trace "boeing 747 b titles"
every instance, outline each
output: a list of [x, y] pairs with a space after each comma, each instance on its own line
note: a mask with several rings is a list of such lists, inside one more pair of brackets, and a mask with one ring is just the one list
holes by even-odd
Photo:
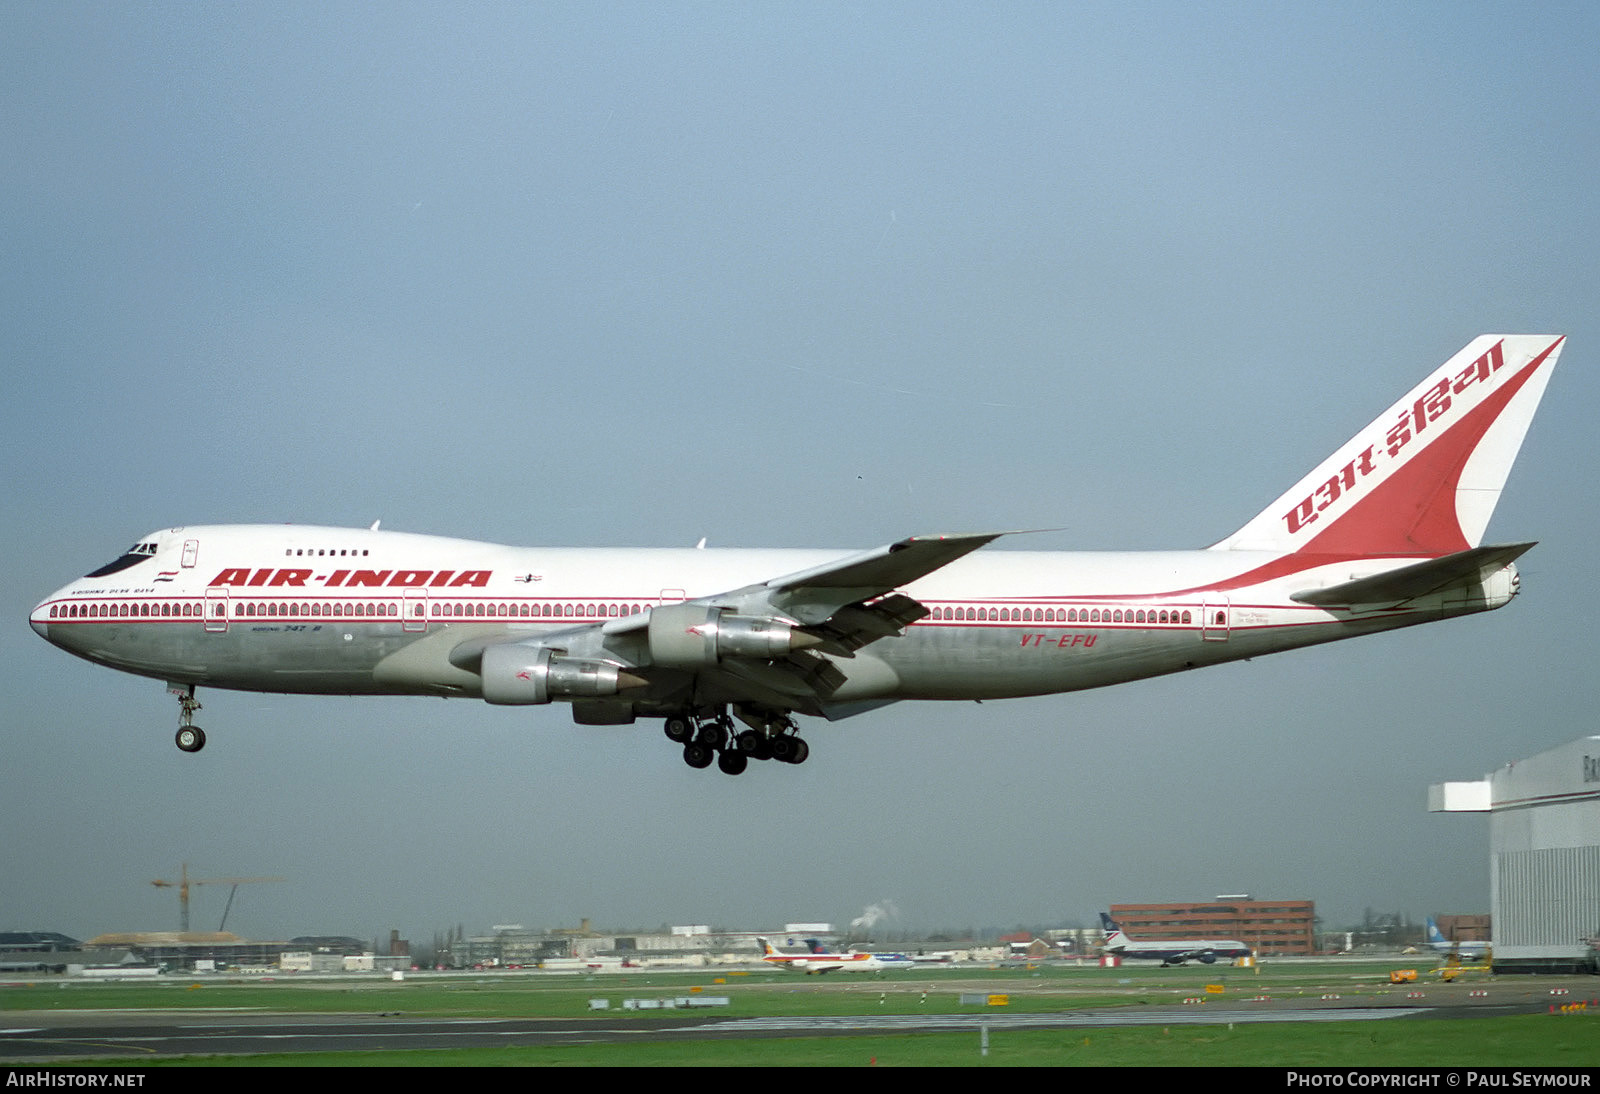
[[809, 752], [795, 716], [836, 720], [902, 700], [994, 700], [1099, 687], [1500, 608], [1519, 590], [1514, 562], [1532, 543], [1481, 544], [1486, 526], [1562, 347], [1560, 336], [1481, 335], [1239, 530], [1207, 549], [1177, 552], [1091, 553], [980, 551], [1004, 533], [914, 536], [871, 551], [521, 548], [385, 531], [266, 525], [173, 528], [148, 534], [118, 558], [50, 595], [31, 612], [30, 625], [47, 640], [87, 660], [167, 682], [180, 701], [179, 749], [198, 752], [206, 736], [193, 722], [198, 687], [293, 693], [463, 696], [509, 706], [566, 702], [578, 724], [621, 724], [658, 717], [690, 766], [739, 774], [751, 759], [803, 763]]
[[1170, 965], [1183, 965], [1190, 960], [1212, 965], [1220, 958], [1230, 959], [1250, 956], [1252, 951], [1242, 941], [1205, 939], [1181, 940], [1134, 940], [1127, 937], [1107, 913], [1101, 912], [1103, 930], [1106, 936], [1102, 944], [1103, 952], [1122, 958], [1159, 960], [1164, 968]]

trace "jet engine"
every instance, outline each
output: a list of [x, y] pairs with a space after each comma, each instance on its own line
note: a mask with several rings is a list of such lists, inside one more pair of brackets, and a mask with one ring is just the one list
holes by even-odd
[[610, 662], [563, 656], [546, 647], [526, 644], [506, 643], [489, 646], [483, 650], [481, 668], [483, 698], [491, 704], [504, 705], [546, 704], [557, 698], [585, 698], [613, 696], [625, 688], [644, 686], [646, 681]]
[[649, 652], [653, 663], [668, 668], [693, 669], [711, 666], [726, 658], [774, 659], [820, 644], [821, 639], [778, 619], [736, 615], [727, 609], [692, 603], [654, 607], [651, 612], [648, 625]]

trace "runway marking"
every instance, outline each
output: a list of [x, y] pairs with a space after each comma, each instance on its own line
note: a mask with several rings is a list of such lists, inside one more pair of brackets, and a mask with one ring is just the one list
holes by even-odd
[[898, 1016], [876, 1016], [733, 1019], [671, 1030], [675, 1032], [701, 1031], [754, 1032], [803, 1029], [820, 1030], [971, 1029], [983, 1025], [1003, 1027], [1010, 1026], [1097, 1028], [1144, 1025], [1214, 1025], [1236, 1023], [1381, 1020], [1425, 1013], [1427, 1008], [1357, 1008], [1340, 1010], [1267, 1012], [1253, 1011], [1189, 1011], [1164, 1014], [1145, 1013], [1121, 1015], [1079, 1013]]

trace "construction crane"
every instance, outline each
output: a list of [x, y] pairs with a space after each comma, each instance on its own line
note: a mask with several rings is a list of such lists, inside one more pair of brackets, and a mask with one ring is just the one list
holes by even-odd
[[223, 929], [239, 884], [263, 882], [280, 882], [288, 880], [283, 877], [226, 878], [193, 879], [187, 875], [187, 863], [182, 863], [179, 881], [155, 880], [150, 883], [157, 888], [177, 888], [179, 892], [180, 908], [180, 932], [187, 934], [190, 929], [189, 904], [190, 886], [227, 884], [232, 886], [218, 931]]

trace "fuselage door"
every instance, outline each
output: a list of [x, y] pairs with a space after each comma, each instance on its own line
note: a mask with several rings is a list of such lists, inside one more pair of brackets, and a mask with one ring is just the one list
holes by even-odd
[[197, 564], [198, 548], [198, 541], [193, 539], [185, 541], [183, 546], [181, 564], [183, 568], [192, 568]]
[[206, 632], [225, 633], [228, 629], [229, 591], [227, 586], [208, 587], [205, 594], [204, 617], [204, 628]]
[[1202, 638], [1207, 641], [1227, 641], [1230, 633], [1230, 605], [1229, 598], [1225, 596], [1213, 596], [1207, 598], [1203, 609], [1202, 622]]
[[407, 587], [404, 591], [404, 600], [402, 606], [402, 618], [403, 632], [426, 632], [427, 626], [428, 594], [426, 588]]

